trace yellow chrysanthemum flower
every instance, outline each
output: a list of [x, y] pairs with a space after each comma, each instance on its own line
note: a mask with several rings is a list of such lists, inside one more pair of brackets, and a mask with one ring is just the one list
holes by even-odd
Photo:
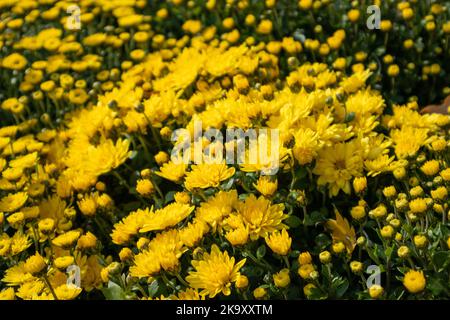
[[405, 275], [403, 280], [403, 284], [407, 290], [411, 293], [418, 293], [424, 290], [426, 285], [426, 279], [423, 273], [423, 271], [409, 270]]
[[199, 294], [213, 298], [218, 294], [222, 293], [227, 296], [231, 294], [231, 284], [237, 281], [240, 274], [239, 271], [241, 267], [245, 264], [246, 259], [244, 259], [235, 264], [235, 257], [230, 258], [227, 252], [221, 252], [217, 245], [213, 245], [210, 253], [204, 253], [202, 260], [193, 260], [192, 265], [195, 270], [190, 272], [186, 279], [192, 288], [197, 289], [203, 289]]

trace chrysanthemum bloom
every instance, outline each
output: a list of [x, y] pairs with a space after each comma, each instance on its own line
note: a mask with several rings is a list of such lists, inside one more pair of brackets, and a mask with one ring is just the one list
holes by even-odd
[[46, 266], [46, 264], [44, 258], [38, 253], [34, 254], [36, 255], [30, 256], [25, 262], [25, 266], [24, 264], [25, 271], [30, 273], [32, 274], [36, 274], [43, 270]]
[[383, 287], [379, 286], [381, 285], [372, 285], [369, 289], [369, 294], [371, 298], [375, 299], [380, 298], [384, 291]]
[[0, 300], [14, 300], [15, 296], [15, 293], [13, 288], [9, 288], [2, 290], [0, 293]]
[[394, 186], [388, 186], [383, 189], [383, 195], [387, 198], [389, 199], [395, 197], [397, 194], [397, 192]]
[[403, 281], [403, 284], [407, 290], [411, 293], [418, 293], [424, 290], [426, 285], [426, 280], [423, 271], [419, 271], [411, 270], [405, 274]]
[[314, 284], [310, 283], [306, 284], [303, 288], [303, 292], [305, 296], [309, 298], [313, 293], [313, 290], [317, 288]]
[[56, 246], [64, 248], [68, 248], [69, 247], [79, 238], [81, 234], [80, 231], [76, 230], [72, 230], [60, 235], [52, 240], [52, 243]]
[[397, 253], [400, 258], [404, 258], [408, 257], [410, 251], [408, 247], [406, 246], [401, 246], [397, 251]]
[[439, 172], [439, 168], [440, 166], [438, 161], [436, 160], [430, 160], [426, 162], [425, 162], [420, 169], [425, 174], [429, 176], [433, 176], [437, 174]]
[[153, 212], [147, 209], [147, 213], [142, 222], [143, 224], [139, 231], [143, 233], [151, 231], [162, 230], [168, 227], [173, 226], [177, 224], [183, 220], [193, 211], [195, 207], [187, 204], [183, 204], [175, 202], [170, 204], [163, 208]]
[[170, 161], [171, 162], [164, 163], [162, 167], [160, 167], [160, 171], [154, 173], [168, 180], [170, 180], [174, 182], [178, 182], [185, 176], [187, 165], [183, 164], [184, 163], [178, 164], [176, 164]]
[[284, 229], [280, 232], [276, 231], [270, 234], [265, 239], [265, 240], [267, 244], [272, 250], [274, 252], [280, 255], [287, 255], [291, 247], [292, 240], [286, 230], [287, 229]]
[[330, 194], [331, 196], [335, 196], [342, 190], [349, 195], [351, 191], [351, 179], [355, 176], [360, 176], [363, 168], [363, 163], [357, 144], [353, 142], [348, 143], [339, 143], [326, 148], [319, 152], [318, 160], [313, 172], [319, 176], [317, 181], [319, 185], [328, 185]]
[[8, 195], [8, 196], [3, 197], [0, 201], [0, 212], [13, 212], [17, 210], [23, 206], [27, 200], [28, 199], [28, 195], [26, 193], [22, 192], [18, 192], [18, 193]]
[[423, 188], [420, 186], [416, 186], [412, 188], [411, 188], [409, 193], [410, 193], [411, 196], [415, 198], [418, 197], [422, 196], [424, 192]]
[[155, 160], [159, 166], [169, 161], [169, 156], [166, 152], [160, 151], [154, 156]]
[[309, 279], [313, 276], [311, 274], [316, 270], [312, 264], [303, 264], [305, 265], [301, 265], [298, 270], [298, 273], [302, 279]]
[[137, 181], [136, 190], [139, 194], [144, 195], [149, 195], [153, 193], [154, 189], [153, 183], [148, 179], [141, 179]]
[[391, 225], [386, 225], [388, 226], [384, 226], [380, 231], [381, 236], [386, 239], [391, 239], [394, 234], [395, 230], [394, 229]]
[[133, 253], [131, 249], [126, 247], [124, 249], [123, 247], [119, 253], [119, 257], [122, 262], [125, 261], [131, 260], [133, 257]]
[[428, 241], [427, 237], [424, 235], [415, 235], [413, 239], [414, 243], [417, 248], [423, 248], [427, 245]]
[[350, 212], [353, 219], [358, 220], [362, 220], [366, 215], [365, 207], [357, 205], [359, 206], [352, 207], [351, 211]]
[[141, 278], [153, 276], [162, 270], [169, 271], [175, 271], [179, 266], [179, 259], [187, 249], [184, 245], [177, 230], [172, 230], [160, 233], [147, 244], [146, 249], [141, 247], [142, 252], [136, 255], [134, 261], [134, 265], [130, 269], [130, 273], [132, 276]]
[[260, 287], [256, 288], [253, 292], [253, 296], [257, 299], [262, 299], [267, 295], [267, 291], [266, 289], [262, 287]]
[[448, 195], [448, 191], [446, 187], [445, 186], [441, 186], [437, 188], [436, 189], [431, 191], [431, 195], [433, 199], [440, 200], [444, 200], [446, 199]]
[[54, 266], [59, 269], [64, 269], [73, 264], [74, 262], [74, 258], [71, 256], [62, 256], [64, 257], [59, 257], [54, 260]]
[[72, 300], [76, 298], [82, 291], [82, 289], [73, 285], [64, 284], [55, 288], [55, 293], [56, 295], [59, 300]]
[[417, 198], [415, 199], [410, 201], [409, 204], [410, 211], [416, 214], [420, 214], [425, 212], [427, 209], [427, 203], [425, 199], [421, 198]]
[[[227, 232], [225, 238], [234, 246], [238, 246], [243, 245], [247, 243], [249, 238], [249, 232], [248, 227], [245, 227], [241, 222], [240, 226], [234, 229]], [[227, 220], [228, 224], [229, 220]]]
[[289, 269], [286, 268], [281, 270], [278, 273], [274, 274], [273, 275], [274, 284], [278, 287], [281, 288], [287, 287], [290, 283], [290, 278], [289, 273], [290, 273]]
[[247, 287], [249, 283], [248, 278], [244, 275], [240, 274], [235, 284], [237, 288], [242, 289]]
[[343, 242], [337, 242], [332, 244], [332, 249], [334, 253], [339, 254], [343, 252], [346, 248]]
[[362, 272], [363, 268], [363, 264], [361, 262], [357, 261], [354, 261], [350, 262], [350, 268], [353, 273], [358, 274]]
[[362, 193], [367, 187], [367, 178], [363, 176], [364, 177], [356, 177], [353, 181], [353, 187], [356, 193]]
[[450, 181], [450, 168], [446, 168], [448, 169], [445, 169], [440, 172], [440, 176], [446, 181]]
[[213, 245], [210, 253], [204, 253], [202, 260], [193, 260], [192, 264], [195, 270], [190, 272], [186, 279], [192, 288], [203, 290], [199, 293], [202, 295], [207, 295], [211, 298], [215, 297], [217, 294], [222, 293], [227, 296], [231, 294], [231, 284], [236, 281], [240, 275], [239, 270], [245, 263], [247, 259], [244, 259], [235, 264], [235, 257], [230, 258], [227, 252], [221, 252], [217, 245]]
[[382, 204], [380, 204], [374, 209], [369, 212], [369, 216], [375, 219], [380, 219], [386, 216], [387, 212], [386, 206]]
[[97, 203], [94, 197], [88, 196], [84, 196], [83, 199], [77, 202], [79, 208], [83, 215], [88, 216], [94, 216], [96, 212], [97, 208]]
[[77, 242], [77, 249], [82, 250], [89, 249], [95, 247], [97, 243], [97, 239], [95, 235], [89, 231], [87, 233], [79, 237], [78, 241]]
[[329, 251], [324, 251], [320, 253], [319, 256], [320, 261], [325, 264], [330, 262], [331, 260], [331, 255]]
[[175, 202], [182, 204], [189, 204], [189, 203], [191, 200], [191, 196], [186, 192], [177, 192], [176, 194], [175, 192], [174, 198]]
[[298, 259], [299, 264], [302, 265], [306, 264], [310, 264], [312, 263], [312, 259], [311, 254], [307, 251], [299, 254]]
[[277, 189], [278, 187], [278, 183], [276, 179], [274, 180], [267, 176], [261, 176], [258, 180], [256, 184], [254, 184], [254, 187], [263, 195], [267, 197], [269, 197], [273, 195]]
[[26, 65], [27, 63], [27, 59], [23, 56], [17, 53], [14, 53], [4, 58], [2, 62], [2, 66], [5, 68], [15, 70], [19, 70], [23, 69]]
[[[228, 222], [239, 220], [243, 222], [244, 226], [248, 228], [250, 237], [253, 241], [260, 237], [265, 237], [268, 233], [285, 228], [287, 227], [281, 222], [289, 216], [283, 213], [284, 205], [280, 204], [276, 204], [272, 205], [270, 201], [263, 197], [256, 198], [252, 193], [250, 196], [246, 198], [244, 202], [240, 202], [236, 204], [236, 213], [230, 215], [227, 221], [223, 221], [226, 225], [228, 220]], [[232, 223], [228, 225], [235, 230], [235, 228]]]

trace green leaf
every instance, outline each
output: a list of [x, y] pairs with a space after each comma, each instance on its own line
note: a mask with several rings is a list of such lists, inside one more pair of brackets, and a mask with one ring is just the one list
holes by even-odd
[[432, 260], [436, 267], [437, 267], [438, 271], [440, 271], [446, 267], [450, 261], [450, 251], [436, 251], [432, 257]]
[[306, 177], [308, 173], [306, 167], [301, 167], [296, 171], [295, 175], [298, 180], [303, 178]]
[[266, 253], [266, 246], [264, 245], [262, 245], [257, 249], [256, 256], [259, 260], [260, 259], [264, 257]]
[[157, 280], [154, 280], [148, 287], [149, 295], [150, 297], [154, 297], [157, 293], [159, 289], [159, 284]]
[[322, 213], [324, 212], [317, 211], [313, 211], [311, 214], [306, 216], [305, 221], [305, 225], [308, 226], [313, 226], [319, 223], [326, 221], [326, 214]]
[[387, 259], [391, 259], [390, 258], [394, 250], [394, 246], [392, 246], [385, 249], [385, 254], [387, 258]]
[[329, 236], [323, 233], [321, 233], [315, 237], [315, 242], [321, 250], [325, 249], [326, 248], [330, 245], [331, 245], [331, 240]]
[[427, 289], [429, 289], [433, 295], [438, 296], [444, 291], [445, 291], [445, 287], [441, 284], [446, 282], [441, 279], [437, 278], [430, 278], [428, 281], [427, 285]]
[[288, 226], [292, 228], [296, 228], [299, 227], [302, 223], [301, 219], [299, 217], [292, 215], [291, 215], [285, 220], [284, 221]]
[[176, 192], [177, 191], [169, 191], [165, 196], [165, 204], [172, 202], [174, 200], [174, 196]]
[[347, 279], [343, 279], [343, 280], [336, 288], [336, 294], [337, 298], [340, 298], [344, 295], [348, 288], [349, 287], [349, 283]]
[[102, 292], [107, 300], [125, 300], [126, 298], [125, 292], [124, 292], [120, 286], [115, 283], [111, 281], [109, 281], [108, 286], [107, 288], [102, 288]]
[[347, 113], [345, 116], [344, 122], [347, 123], [353, 121], [355, 118], [355, 114], [356, 116], [355, 112], [349, 112], [351, 113]]
[[232, 178], [230, 179], [226, 182], [227, 183], [222, 184], [221, 188], [226, 191], [230, 190], [233, 186], [235, 184], [235, 180], [236, 179]]

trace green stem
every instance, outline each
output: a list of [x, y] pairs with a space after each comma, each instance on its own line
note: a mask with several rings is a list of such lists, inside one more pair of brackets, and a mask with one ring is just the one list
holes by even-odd
[[43, 277], [43, 279], [45, 283], [50, 291], [55, 300], [59, 300], [53, 288], [50, 283], [46, 274], [44, 274]]

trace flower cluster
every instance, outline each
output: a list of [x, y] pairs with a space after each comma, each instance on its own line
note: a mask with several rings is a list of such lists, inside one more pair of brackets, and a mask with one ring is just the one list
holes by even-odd
[[[145, 1], [80, 1], [75, 9], [66, 1], [0, 0], [0, 85], [0, 227], [0, 299], [202, 299], [230, 297], [241, 299], [365, 299], [438, 298], [449, 297], [450, 230], [449, 225], [450, 158], [449, 154], [450, 116], [446, 114], [420, 114], [419, 103], [438, 100], [449, 93], [448, 80], [449, 35], [448, 5], [411, 1], [373, 2], [382, 8], [380, 30], [365, 30], [365, 4], [324, 1], [189, 1], [175, 0], [150, 4]], [[182, 128], [206, 161], [216, 152], [237, 151], [239, 145], [195, 136], [195, 123], [223, 134], [229, 129], [279, 131], [279, 143], [264, 135], [266, 145], [276, 145], [278, 157], [269, 161], [260, 151], [255, 162], [197, 161], [196, 149], [185, 149], [182, 162], [172, 154], [186, 141], [173, 134]], [[264, 170], [275, 164], [279, 171], [269, 174]], [[247, 154], [256, 145], [244, 142]]]

